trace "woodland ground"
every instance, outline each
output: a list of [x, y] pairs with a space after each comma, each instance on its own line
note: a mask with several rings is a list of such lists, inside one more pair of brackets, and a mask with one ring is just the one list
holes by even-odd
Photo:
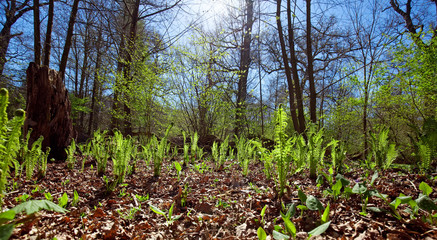
[[[311, 239], [437, 239], [437, 227], [425, 223], [420, 219], [411, 220], [407, 214], [403, 215], [403, 220], [398, 220], [389, 214], [369, 212], [366, 216], [360, 215], [361, 207], [360, 195], [354, 194], [349, 198], [341, 197], [335, 201], [330, 197], [323, 195], [323, 190], [328, 188], [327, 184], [318, 187], [315, 181], [309, 179], [307, 171], [296, 174], [288, 179], [289, 186], [285, 195], [279, 199], [273, 180], [266, 180], [261, 163], [252, 164], [248, 176], [244, 177], [238, 164], [226, 163], [223, 169], [215, 170], [212, 161], [197, 162], [197, 167], [192, 166], [184, 167], [179, 181], [172, 163], [173, 159], [164, 162], [161, 177], [153, 177], [153, 170], [142, 160], [133, 175], [127, 176], [124, 184], [120, 185], [111, 193], [106, 193], [106, 185], [101, 176], [97, 176], [95, 161], [87, 160], [84, 172], [80, 172], [80, 162], [72, 170], [68, 170], [65, 163], [49, 163], [46, 177], [39, 179], [25, 180], [25, 177], [14, 179], [15, 187], [6, 195], [4, 207], [10, 208], [19, 203], [17, 198], [27, 193], [33, 199], [45, 199], [44, 193], [50, 192], [55, 202], [65, 192], [69, 197], [69, 203], [65, 208], [70, 211], [65, 214], [43, 211], [34, 216], [20, 216], [28, 222], [16, 227], [11, 239], [174, 239], [258, 239], [257, 230], [261, 225], [271, 237], [275, 225], [283, 225], [280, 213], [282, 203], [300, 203], [296, 186], [300, 186], [305, 193], [316, 196], [325, 206], [330, 202], [330, 215], [331, 225], [325, 233]], [[420, 192], [419, 184], [423, 181], [433, 188], [432, 199], [437, 199], [437, 177], [433, 176], [423, 176], [404, 171], [394, 169], [380, 172], [374, 186], [378, 191], [389, 195], [392, 200], [401, 193], [417, 198]], [[297, 239], [307, 239], [307, 233], [319, 224], [320, 217], [317, 211], [305, 211], [301, 217], [299, 209], [292, 221], [298, 230]], [[372, 175], [357, 167], [343, 174], [352, 183], [369, 179]], [[152, 211], [149, 205], [154, 205], [166, 213], [175, 202], [174, 215], [183, 215], [171, 224], [166, 224], [166, 218]], [[369, 206], [385, 207], [380, 199], [372, 198], [369, 202]], [[79, 195], [79, 203], [73, 207], [71, 203], [74, 189]], [[267, 204], [267, 209], [263, 220], [261, 216], [261, 210]], [[186, 195], [186, 207], [180, 207], [184, 197]], [[108, 172], [109, 177], [111, 167], [109, 163]]]

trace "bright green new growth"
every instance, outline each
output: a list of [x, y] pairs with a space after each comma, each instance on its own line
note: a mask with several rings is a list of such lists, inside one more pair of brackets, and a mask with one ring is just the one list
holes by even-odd
[[193, 136], [189, 137], [191, 138], [191, 163], [193, 163], [193, 165], [196, 158], [196, 157], [200, 157], [198, 156], [196, 156], [198, 148], [198, 143], [199, 137], [196, 131]]
[[315, 179], [317, 178], [317, 168], [319, 164], [323, 164], [323, 160], [326, 149], [322, 146], [323, 142], [323, 128], [316, 132], [316, 127], [312, 125], [310, 127], [307, 135], [308, 139], [308, 146], [307, 144], [308, 150], [307, 157], [309, 166], [310, 174], [310, 178]]
[[67, 154], [67, 158], [66, 160], [67, 164], [67, 168], [72, 169], [73, 169], [76, 161], [75, 155], [74, 157], [76, 150], [76, 144], [74, 138], [73, 138], [71, 143], [69, 147], [65, 150]]
[[244, 137], [242, 135], [239, 139], [236, 135], [235, 139], [237, 150], [237, 161], [240, 165], [242, 169], [242, 172], [243, 176], [247, 176], [249, 168], [248, 169], [249, 164], [253, 157], [255, 147], [252, 143], [252, 141], [250, 141]]
[[346, 152], [344, 149], [344, 144], [338, 140], [332, 139], [331, 143], [330, 143], [327, 145], [331, 147], [331, 154], [332, 166], [335, 171], [339, 173], [343, 172], [342, 171], [343, 163], [346, 158]]
[[128, 172], [129, 164], [134, 146], [133, 142], [131, 137], [124, 138], [120, 131], [114, 131], [113, 143], [111, 146], [113, 147], [112, 151], [113, 155], [112, 157], [113, 165], [113, 174], [116, 181], [119, 184], [123, 183], [127, 172]]
[[9, 102], [9, 97], [7, 89], [2, 88], [0, 91], [0, 207], [1, 205], [4, 191], [6, 190], [7, 180], [9, 176], [10, 170], [9, 168], [14, 165], [15, 169], [19, 169], [19, 164], [16, 158], [18, 151], [20, 147], [20, 142], [21, 128], [24, 123], [25, 117], [25, 112], [22, 110], [18, 110], [15, 112], [15, 116], [12, 120], [8, 120], [8, 117], [6, 111]]
[[170, 149], [170, 145], [167, 140], [170, 131], [173, 126], [173, 124], [171, 124], [167, 129], [165, 134], [163, 138], [159, 141], [157, 140], [156, 136], [153, 136], [151, 140], [151, 147], [153, 163], [154, 171], [154, 176], [156, 177], [160, 176], [163, 161], [167, 155]]
[[94, 132], [94, 133], [91, 146], [91, 153], [97, 163], [97, 169], [98, 175], [103, 175], [106, 171], [107, 161], [109, 157], [109, 152], [107, 148], [106, 139], [106, 135], [107, 131], [100, 132], [100, 130], [98, 130]]
[[388, 137], [389, 129], [384, 127], [378, 135], [372, 134], [371, 135], [371, 144], [372, 156], [374, 159], [378, 167], [381, 168], [385, 169], [389, 168], [393, 161], [397, 158], [398, 154], [398, 152], [395, 148], [395, 144], [389, 144]]
[[280, 190], [280, 195], [283, 195], [286, 183], [287, 176], [290, 166], [289, 167], [291, 158], [288, 156], [291, 150], [291, 139], [289, 139], [286, 133], [287, 121], [287, 114], [283, 109], [281, 104], [276, 112], [275, 121], [275, 144], [276, 142], [275, 148], [273, 151], [274, 157], [276, 164], [277, 171]]

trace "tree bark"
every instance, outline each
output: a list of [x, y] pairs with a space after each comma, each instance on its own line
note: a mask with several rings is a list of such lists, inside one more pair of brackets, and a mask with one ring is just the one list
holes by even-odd
[[287, 0], [287, 8], [288, 28], [288, 32], [289, 36], [288, 39], [291, 58], [291, 70], [293, 79], [294, 87], [296, 99], [297, 110], [297, 114], [298, 128], [295, 130], [300, 134], [304, 132], [306, 128], [305, 117], [304, 107], [303, 100], [303, 93], [299, 76], [298, 71], [297, 61], [297, 56], [295, 48], [295, 43], [294, 26], [292, 13], [291, 6], [291, 0]]
[[69, 21], [68, 27], [67, 34], [63, 51], [60, 64], [59, 71], [63, 76], [65, 73], [68, 57], [72, 42], [73, 33], [74, 27], [75, 22], [78, 9], [78, 7], [80, 0], [74, 0], [72, 9]]
[[[280, 43], [282, 60], [284, 65], [286, 78], [287, 79], [287, 83], [289, 94], [289, 99], [290, 109], [293, 126], [296, 131], [300, 132], [300, 128], [299, 124], [296, 110], [295, 97], [295, 91], [293, 83], [292, 75], [289, 63], [288, 58], [285, 42], [285, 40], [281, 19], [281, 5], [282, 1], [281, 0], [277, 0], [276, 18], [276, 22], [277, 24]], [[293, 36], [289, 36], [290, 39]]]
[[306, 0], [306, 28], [307, 34], [306, 39], [307, 51], [307, 55], [308, 67], [307, 71], [309, 83], [310, 97], [309, 95], [310, 107], [310, 118], [312, 122], [312, 123], [316, 124], [317, 120], [317, 96], [315, 86], [314, 70], [313, 63], [312, 41], [311, 36], [312, 38], [311, 31], [312, 26], [311, 21], [311, 0]]
[[71, 110], [71, 104], [68, 97], [68, 93], [63, 83], [63, 74], [50, 69], [46, 66], [41, 67], [32, 62], [27, 69], [27, 106], [26, 104], [27, 119], [24, 126], [25, 133], [32, 129], [29, 141], [29, 146], [41, 136], [45, 137], [42, 144], [44, 150], [49, 146], [51, 150], [48, 157], [63, 161], [66, 157], [65, 149], [70, 145], [72, 138], [76, 137], [73, 127], [73, 123], [70, 116]]
[[33, 8], [34, 18], [34, 59], [35, 63], [39, 65], [41, 62], [41, 52], [40, 27], [39, 0], [33, 0], [33, 4], [34, 4]]
[[48, 66], [49, 66], [50, 61], [51, 43], [51, 37], [53, 25], [54, 9], [54, 0], [49, 0], [48, 20], [47, 25], [46, 37], [45, 38], [43, 53], [43, 65]]
[[236, 121], [235, 134], [239, 137], [245, 122], [245, 116], [247, 92], [247, 82], [251, 60], [251, 51], [252, 29], [254, 20], [253, 19], [253, 0], [246, 0], [246, 22], [243, 28], [243, 43], [241, 47], [240, 56], [239, 76], [238, 87], [237, 99], [236, 106], [237, 104], [236, 113]]

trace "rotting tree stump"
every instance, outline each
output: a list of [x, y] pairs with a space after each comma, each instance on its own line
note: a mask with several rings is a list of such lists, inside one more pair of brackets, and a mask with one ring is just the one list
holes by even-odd
[[71, 104], [68, 96], [68, 92], [65, 87], [62, 75], [56, 71], [51, 69], [47, 66], [39, 66], [35, 63], [31, 62], [27, 70], [27, 103], [26, 107], [27, 117], [24, 127], [25, 135], [31, 128], [32, 130], [29, 141], [29, 147], [41, 136], [45, 137], [42, 144], [43, 151], [49, 146], [51, 149], [49, 157], [58, 160], [66, 160], [66, 155], [65, 149], [70, 145], [71, 141], [76, 135], [73, 126], [73, 122], [71, 116]]

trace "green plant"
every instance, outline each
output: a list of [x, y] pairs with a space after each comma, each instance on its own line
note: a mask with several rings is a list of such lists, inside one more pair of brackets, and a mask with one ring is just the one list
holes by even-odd
[[67, 164], [67, 168], [69, 169], [73, 169], [76, 161], [75, 155], [76, 151], [76, 144], [74, 138], [73, 138], [71, 142], [70, 146], [68, 146], [65, 150], [67, 154], [67, 158], [66, 160]]
[[112, 151], [113, 155], [112, 159], [113, 163], [113, 173], [115, 181], [119, 184], [123, 183], [126, 175], [128, 171], [132, 152], [134, 147], [131, 136], [125, 139], [122, 134], [118, 131], [114, 131], [113, 143], [113, 147]]
[[91, 141], [91, 151], [92, 155], [96, 161], [97, 163], [97, 172], [99, 176], [103, 175], [106, 171], [107, 161], [109, 157], [109, 153], [106, 142], [106, 137], [107, 131], [100, 132], [100, 129], [93, 133], [93, 138]]
[[190, 138], [191, 138], [191, 163], [194, 163], [195, 159], [199, 156], [196, 156], [198, 147], [198, 143], [199, 137], [196, 131]]
[[307, 159], [308, 152], [308, 148], [305, 140], [303, 136], [301, 135], [300, 135], [296, 137], [294, 141], [294, 145], [291, 151], [291, 156], [295, 164], [296, 170], [294, 171], [298, 172], [302, 170], [305, 166]]
[[156, 213], [165, 217], [167, 226], [168, 225], [171, 225], [174, 221], [178, 220], [182, 215], [179, 215], [173, 216], [174, 203], [173, 203], [170, 208], [167, 214], [158, 208], [153, 205], [149, 205], [151, 210]]
[[109, 193], [113, 192], [117, 186], [117, 181], [111, 181], [107, 176], [103, 176], [103, 179], [105, 183], [106, 187], [106, 192]]
[[352, 193], [358, 194], [361, 195], [362, 203], [362, 211], [359, 213], [362, 215], [367, 215], [367, 205], [370, 197], [375, 196], [379, 197], [380, 195], [376, 189], [370, 189], [372, 188], [375, 181], [378, 177], [378, 172], [375, 172], [373, 175], [369, 184], [369, 186], [366, 185], [366, 182], [360, 182], [356, 183], [354, 187], [352, 189]]
[[122, 218], [128, 220], [130, 220], [134, 218], [136, 213], [139, 211], [141, 211], [141, 204], [139, 204], [138, 207], [131, 207], [129, 211], [130, 212], [124, 213], [120, 210], [117, 210], [117, 212], [120, 216]]
[[15, 166], [15, 169], [19, 169], [19, 164], [16, 158], [20, 147], [20, 143], [21, 127], [23, 126], [25, 118], [25, 112], [22, 110], [16, 110], [14, 119], [8, 120], [7, 112], [6, 112], [9, 102], [9, 95], [6, 89], [2, 88], [0, 91], [0, 205], [1, 207], [4, 191], [6, 190], [7, 180], [9, 176], [11, 166]]
[[327, 145], [331, 147], [331, 154], [332, 166], [335, 171], [339, 173], [342, 173], [344, 162], [344, 161], [346, 158], [346, 152], [344, 149], [344, 143], [334, 139], [332, 139], [330, 143]]
[[25, 202], [28, 200], [30, 200], [31, 196], [27, 194], [24, 194], [17, 197], [15, 197], [15, 201], [18, 203]]
[[242, 135], [239, 139], [236, 135], [235, 139], [237, 151], [237, 161], [242, 169], [242, 174], [243, 176], [247, 176], [249, 169], [249, 164], [253, 158], [255, 147], [256, 146], [251, 143], [254, 141], [250, 141], [243, 136]]
[[292, 139], [289, 139], [286, 133], [287, 122], [288, 118], [286, 113], [283, 109], [281, 104], [276, 112], [275, 119], [275, 149], [273, 150], [274, 158], [275, 159], [279, 184], [279, 193], [282, 197], [285, 188], [287, 175], [290, 167], [291, 158], [287, 155], [290, 153], [292, 145], [291, 143]]
[[154, 176], [157, 177], [160, 175], [161, 170], [163, 161], [167, 155], [169, 150], [170, 145], [168, 143], [167, 139], [170, 131], [174, 124], [170, 124], [170, 125], [167, 129], [163, 138], [158, 142], [157, 138], [154, 135], [151, 140], [152, 142], [152, 148], [153, 150], [152, 155], [154, 170]]
[[58, 205], [63, 208], [64, 207], [68, 204], [68, 196], [65, 192], [59, 199], [58, 197]]
[[224, 164], [226, 160], [229, 149], [229, 137], [228, 135], [222, 143], [221, 142], [220, 149], [220, 153], [219, 168], [224, 165]]
[[142, 202], [146, 202], [145, 201], [149, 200], [149, 194], [148, 194], [145, 196], [143, 196], [135, 194], [135, 197], [138, 201]]
[[80, 199], [79, 201], [79, 196], [76, 190], [74, 190], [73, 195], [72, 206], [75, 206], [79, 203]]
[[307, 136], [308, 140], [308, 145], [307, 143], [308, 150], [307, 155], [307, 159], [309, 166], [310, 174], [310, 178], [315, 179], [317, 178], [317, 168], [319, 164], [323, 164], [323, 160], [326, 149], [326, 147], [323, 147], [323, 136], [324, 134], [323, 129], [321, 129], [317, 131], [315, 125], [311, 125], [308, 130]]
[[398, 154], [395, 144], [390, 144], [388, 140], [388, 136], [389, 130], [388, 128], [383, 128], [380, 132], [379, 134], [370, 134], [371, 138], [371, 153], [375, 161], [377, 166], [381, 169], [385, 169], [389, 168], [393, 161], [397, 158]]
[[176, 172], [177, 170], [177, 176], [179, 182], [180, 178], [182, 168], [179, 162], [178, 161], [174, 161], [173, 164], [174, 165]]
[[84, 170], [85, 163], [88, 158], [88, 156], [91, 156], [91, 141], [86, 142], [88, 143], [82, 144], [77, 144], [77, 146], [82, 154], [83, 154], [81, 165], [81, 172], [85, 171]]
[[9, 239], [16, 225], [23, 223], [23, 219], [15, 220], [16, 215], [24, 211], [29, 217], [25, 219], [29, 220], [34, 219], [33, 215], [37, 212], [43, 209], [46, 210], [55, 211], [61, 213], [65, 213], [69, 211], [57, 205], [50, 201], [46, 200], [31, 200], [22, 203], [7, 211], [0, 213], [0, 233], [1, 239]]

